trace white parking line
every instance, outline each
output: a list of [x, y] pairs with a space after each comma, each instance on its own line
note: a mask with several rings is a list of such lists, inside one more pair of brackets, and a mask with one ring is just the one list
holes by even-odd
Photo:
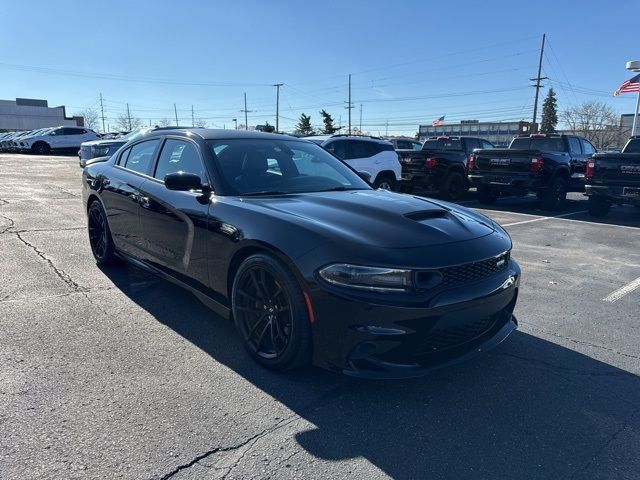
[[568, 217], [587, 212], [587, 210], [581, 210], [583, 211], [572, 212], [555, 216], [545, 216], [528, 220], [504, 224], [503, 223], [502, 227], [506, 227], [524, 224], [536, 222], [540, 221], [545, 220]]
[[606, 297], [601, 300], [613, 303], [626, 295], [631, 292], [640, 287], [640, 277], [625, 285], [616, 291], [615, 291]]

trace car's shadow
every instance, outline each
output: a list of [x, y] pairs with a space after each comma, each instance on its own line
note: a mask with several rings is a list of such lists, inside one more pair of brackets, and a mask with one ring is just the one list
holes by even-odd
[[640, 470], [638, 450], [638, 407], [640, 403], [640, 382], [637, 376], [574, 351], [525, 333], [516, 332], [500, 347], [473, 362], [439, 371], [425, 378], [393, 382], [363, 381], [309, 367], [301, 371], [277, 373], [266, 370], [252, 361], [244, 351], [232, 323], [218, 317], [186, 291], [130, 266], [123, 265], [103, 270], [119, 289], [159, 321], [315, 426], [311, 429], [297, 433], [293, 440], [313, 456], [329, 460], [362, 457], [393, 478], [533, 478], [548, 479], [571, 478], [633, 478]]

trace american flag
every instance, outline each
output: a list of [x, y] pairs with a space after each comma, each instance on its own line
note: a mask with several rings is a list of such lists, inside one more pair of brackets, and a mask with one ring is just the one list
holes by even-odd
[[640, 91], [640, 73], [632, 78], [626, 81], [614, 92], [614, 96], [618, 96], [622, 93], [629, 93], [636, 92]]
[[437, 126], [442, 124], [445, 118], [444, 114], [443, 116], [440, 117], [432, 122], [432, 126]]

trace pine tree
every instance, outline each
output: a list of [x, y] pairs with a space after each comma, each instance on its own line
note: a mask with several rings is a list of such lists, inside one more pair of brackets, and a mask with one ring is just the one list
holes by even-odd
[[323, 118], [324, 127], [322, 131], [323, 134], [334, 134], [339, 129], [334, 126], [333, 121], [334, 121], [330, 114], [323, 109], [319, 112]]
[[551, 87], [544, 101], [543, 106], [542, 118], [540, 128], [540, 133], [553, 133], [558, 122], [557, 111], [557, 102], [555, 92]]
[[311, 117], [302, 113], [296, 126], [296, 133], [307, 135], [313, 135], [314, 131], [310, 121]]

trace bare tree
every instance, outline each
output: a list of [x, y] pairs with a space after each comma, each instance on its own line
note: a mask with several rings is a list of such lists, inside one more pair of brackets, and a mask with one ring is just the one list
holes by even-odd
[[93, 130], [101, 130], [100, 117], [98, 111], [94, 109], [89, 107], [82, 110], [73, 115], [76, 116], [83, 117], [84, 121], [84, 126]]
[[562, 113], [562, 118], [569, 130], [574, 134], [583, 136], [593, 143], [598, 148], [606, 148], [619, 145], [620, 139], [620, 129], [618, 116], [613, 108], [603, 102], [593, 101], [588, 101], [578, 106], [572, 107]]
[[163, 118], [158, 121], [157, 125], [161, 127], [166, 127], [170, 125], [170, 122], [167, 118]]
[[132, 115], [128, 116], [127, 114], [122, 113], [118, 115], [114, 123], [118, 131], [131, 131], [136, 130], [142, 127], [142, 120], [139, 118]]
[[207, 126], [207, 121], [201, 118], [195, 118], [195, 121], [194, 126], [200, 128], [206, 128]]

